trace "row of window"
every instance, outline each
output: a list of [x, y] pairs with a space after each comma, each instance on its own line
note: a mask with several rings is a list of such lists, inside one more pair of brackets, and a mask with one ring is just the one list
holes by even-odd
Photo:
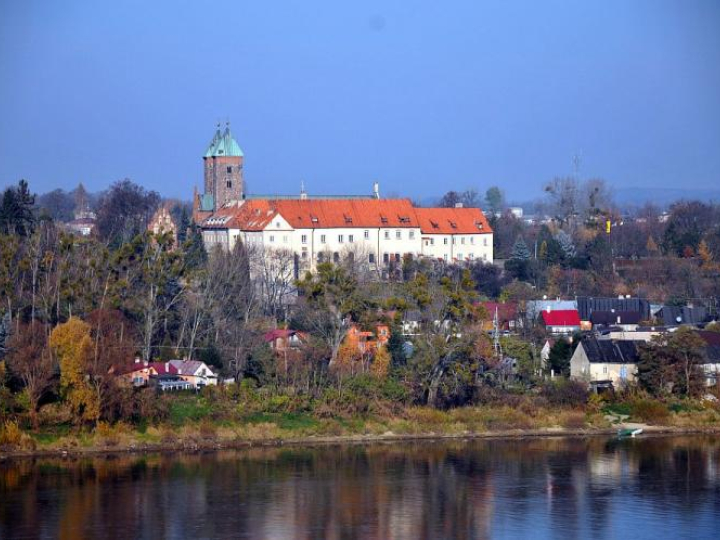
[[[466, 245], [466, 238], [464, 237], [452, 237], [452, 244], [456, 246], [458, 238], [460, 241], [460, 245]], [[435, 238], [425, 239], [425, 245], [435, 245]], [[475, 245], [475, 236], [470, 236], [468, 240], [470, 245]], [[448, 245], [450, 240], [446, 237], [442, 239], [444, 245]], [[488, 241], [487, 237], [483, 237], [483, 246], [488, 246]]]
[[[400, 253], [383, 253], [383, 263], [387, 264], [393, 261], [399, 263], [402, 258]], [[368, 256], [368, 263], [376, 263], [376, 258], [374, 253], [370, 253]], [[332, 253], [332, 260], [335, 262], [339, 262], [340, 258], [340, 254], [337, 252]], [[326, 253], [318, 253], [317, 258], [317, 262], [323, 262], [325, 259]], [[303, 249], [301, 256], [302, 259], [307, 259], [308, 253], [306, 249]], [[456, 259], [461, 261], [465, 259], [462, 253], [458, 253]], [[468, 256], [469, 260], [475, 260], [475, 254], [471, 252]], [[444, 260], [447, 261], [449, 260], [448, 254], [444, 254]], [[487, 261], [487, 255], [483, 253], [482, 259]], [[354, 253], [348, 253], [347, 257], [353, 257]]]

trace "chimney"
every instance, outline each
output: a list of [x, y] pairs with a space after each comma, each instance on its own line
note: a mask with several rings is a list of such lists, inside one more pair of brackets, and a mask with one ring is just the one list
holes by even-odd
[[301, 181], [300, 198], [300, 200], [307, 200], [308, 197], [305, 188], [304, 183], [305, 182]]
[[141, 360], [139, 356], [138, 358], [136, 355], [134, 362], [136, 363], [134, 364], [139, 364]]
[[463, 208], [463, 203], [461, 202], [456, 202], [455, 204], [455, 208]]
[[379, 184], [376, 180], [373, 184], [373, 197], [376, 199], [380, 199], [379, 188]]
[[616, 321], [617, 319], [617, 324], [620, 325], [621, 323], [621, 317], [622, 316], [618, 315]]
[[169, 362], [166, 362], [165, 365], [165, 369], [168, 374], [169, 372], [169, 366], [170, 366]]

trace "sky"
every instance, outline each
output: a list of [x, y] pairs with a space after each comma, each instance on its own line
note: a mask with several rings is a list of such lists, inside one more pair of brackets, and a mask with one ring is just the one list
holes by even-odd
[[574, 174], [573, 157], [579, 155], [579, 176], [603, 178], [615, 187], [719, 189], [720, 185], [720, 3], [716, 0], [461, 1], [225, 1], [74, 1], [0, 0], [0, 188], [26, 178], [35, 192], [72, 188], [82, 181], [91, 192], [126, 177], [167, 197], [191, 198], [193, 186], [202, 184], [202, 157], [219, 121], [228, 121], [245, 155], [245, 177], [249, 193], [299, 193], [301, 180], [310, 194], [369, 194], [376, 179], [382, 193], [420, 198], [440, 195], [448, 190], [500, 186], [510, 199], [525, 200], [542, 196], [542, 185], [554, 177]]

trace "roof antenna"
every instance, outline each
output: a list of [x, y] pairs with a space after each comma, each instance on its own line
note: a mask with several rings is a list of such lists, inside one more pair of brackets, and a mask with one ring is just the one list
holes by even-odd
[[305, 190], [304, 182], [305, 181], [301, 180], [300, 195], [300, 199], [302, 200], [306, 200], [307, 198], [307, 194]]

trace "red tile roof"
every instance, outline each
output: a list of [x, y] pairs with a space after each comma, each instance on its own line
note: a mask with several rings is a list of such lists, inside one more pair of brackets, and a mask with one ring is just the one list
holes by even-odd
[[377, 228], [381, 227], [404, 228], [419, 228], [426, 234], [463, 234], [492, 233], [491, 228], [481, 210], [476, 208], [414, 208], [409, 199], [254, 199], [245, 201], [241, 205], [221, 208], [202, 223], [205, 228], [233, 228], [250, 231], [263, 231], [277, 216], [281, 216], [293, 229], [330, 228]]
[[486, 301], [487, 302], [479, 302], [487, 311], [489, 318], [493, 320], [496, 308], [498, 312], [499, 322], [510, 321], [515, 321], [518, 317], [518, 304], [514, 302], [505, 303]]
[[552, 311], [542, 310], [542, 317], [543, 323], [547, 326], [580, 326], [580, 318], [577, 310], [550, 310]]
[[489, 233], [493, 232], [485, 216], [481, 210], [477, 208], [416, 208], [415, 211], [420, 223], [421, 230], [423, 234], [468, 234]]

